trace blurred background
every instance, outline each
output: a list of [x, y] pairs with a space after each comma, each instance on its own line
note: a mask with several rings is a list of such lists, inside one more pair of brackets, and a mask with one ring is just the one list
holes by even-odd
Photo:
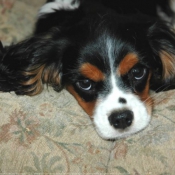
[[12, 43], [16, 43], [16, 42], [21, 40], [28, 36], [32, 33], [34, 25], [35, 22], [37, 17], [37, 13], [40, 7], [44, 4], [46, 0], [0, 0], [0, 39], [3, 43], [5, 45]]

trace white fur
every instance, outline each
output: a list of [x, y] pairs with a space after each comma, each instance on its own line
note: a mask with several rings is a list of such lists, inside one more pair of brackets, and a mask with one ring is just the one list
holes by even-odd
[[[117, 87], [116, 76], [116, 68], [114, 67], [114, 63], [112, 57], [115, 56], [115, 49], [116, 49], [115, 45], [114, 40], [108, 38], [106, 44], [106, 48], [107, 46], [108, 54], [107, 52], [110, 61], [111, 71], [110, 83], [112, 88], [110, 93], [105, 97], [99, 97], [93, 117], [94, 119], [94, 123], [97, 131], [102, 138], [109, 139], [122, 138], [137, 132], [145, 128], [148, 124], [151, 118], [143, 102], [135, 95], [131, 93], [127, 93], [123, 91]], [[112, 126], [110, 124], [108, 118], [110, 114], [114, 111], [120, 110], [123, 109], [127, 109], [132, 111], [134, 115], [134, 118], [131, 126], [123, 130], [121, 129], [116, 129]], [[123, 98], [126, 99], [127, 103], [125, 104], [119, 103], [119, 98]]]
[[75, 9], [79, 7], [80, 3], [78, 0], [72, 5], [71, 2], [74, 0], [55, 0], [54, 2], [50, 2], [43, 5], [39, 11], [38, 16], [39, 17], [40, 17], [45, 14], [49, 13], [53, 13], [56, 10], [64, 9], [66, 10], [70, 10]]
[[175, 28], [175, 0], [167, 0], [169, 4], [169, 6], [173, 13], [171, 16], [169, 16], [164, 12], [160, 6], [157, 6], [157, 13], [160, 18], [169, 23], [171, 23], [174, 28]]
[[[113, 87], [109, 95], [104, 99], [99, 99], [98, 103], [95, 110], [94, 116], [93, 116], [96, 129], [99, 134], [102, 138], [109, 139], [113, 139], [118, 138], [125, 137], [132, 134], [137, 132], [145, 128], [148, 124], [150, 120], [150, 115], [148, 115], [147, 110], [145, 106], [139, 99], [136, 95], [122, 92], [116, 85], [114, 77], [112, 75], [111, 79], [111, 83]], [[110, 124], [108, 118], [110, 114], [114, 111], [122, 109], [125, 108], [133, 111], [134, 115], [134, 119], [133, 120], [132, 125], [124, 130], [120, 129], [116, 129], [112, 126]], [[127, 102], [128, 103], [124, 104], [119, 103], [119, 97], [125, 98]]]
[[175, 0], [169, 0], [169, 3], [170, 7], [175, 14]]

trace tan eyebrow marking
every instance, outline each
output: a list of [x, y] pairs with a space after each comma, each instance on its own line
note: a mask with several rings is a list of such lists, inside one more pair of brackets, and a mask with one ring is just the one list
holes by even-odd
[[101, 70], [100, 70], [95, 66], [89, 63], [84, 63], [80, 68], [80, 70], [81, 74], [90, 79], [96, 82], [101, 81], [105, 79], [105, 76]]
[[136, 65], [138, 62], [139, 61], [137, 55], [133, 53], [130, 53], [126, 55], [120, 63], [118, 68], [117, 70], [117, 74], [120, 76], [127, 74], [131, 69], [132, 67], [133, 69], [134, 65]]

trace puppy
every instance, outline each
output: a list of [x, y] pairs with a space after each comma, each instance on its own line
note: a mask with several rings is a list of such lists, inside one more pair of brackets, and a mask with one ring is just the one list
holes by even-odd
[[[125, 137], [144, 129], [150, 122], [152, 109], [154, 103], [149, 94], [150, 89], [157, 91], [169, 86], [175, 75], [175, 35], [170, 26], [155, 16], [156, 4], [153, 3], [151, 10], [146, 10], [152, 14], [140, 14], [146, 7], [136, 3], [123, 4], [123, 0], [119, 1], [95, 0], [73, 1], [72, 6], [65, 4], [72, 1], [51, 0], [47, 2], [40, 10], [34, 35], [27, 39], [17, 44], [5, 48], [1, 47], [0, 57], [0, 91], [14, 91], [19, 95], [35, 95], [42, 92], [44, 83], [51, 86], [58, 92], [64, 88], [68, 90], [75, 98], [79, 104], [92, 119], [95, 127], [99, 135], [105, 139], [113, 139]], [[133, 3], [138, 1], [132, 1]]]

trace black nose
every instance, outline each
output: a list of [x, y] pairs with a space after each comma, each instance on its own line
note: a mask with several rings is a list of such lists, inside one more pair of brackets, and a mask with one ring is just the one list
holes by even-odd
[[112, 126], [117, 129], [124, 129], [128, 127], [132, 124], [133, 118], [133, 112], [129, 110], [123, 110], [121, 111], [116, 111], [112, 113], [109, 117], [109, 121]]

